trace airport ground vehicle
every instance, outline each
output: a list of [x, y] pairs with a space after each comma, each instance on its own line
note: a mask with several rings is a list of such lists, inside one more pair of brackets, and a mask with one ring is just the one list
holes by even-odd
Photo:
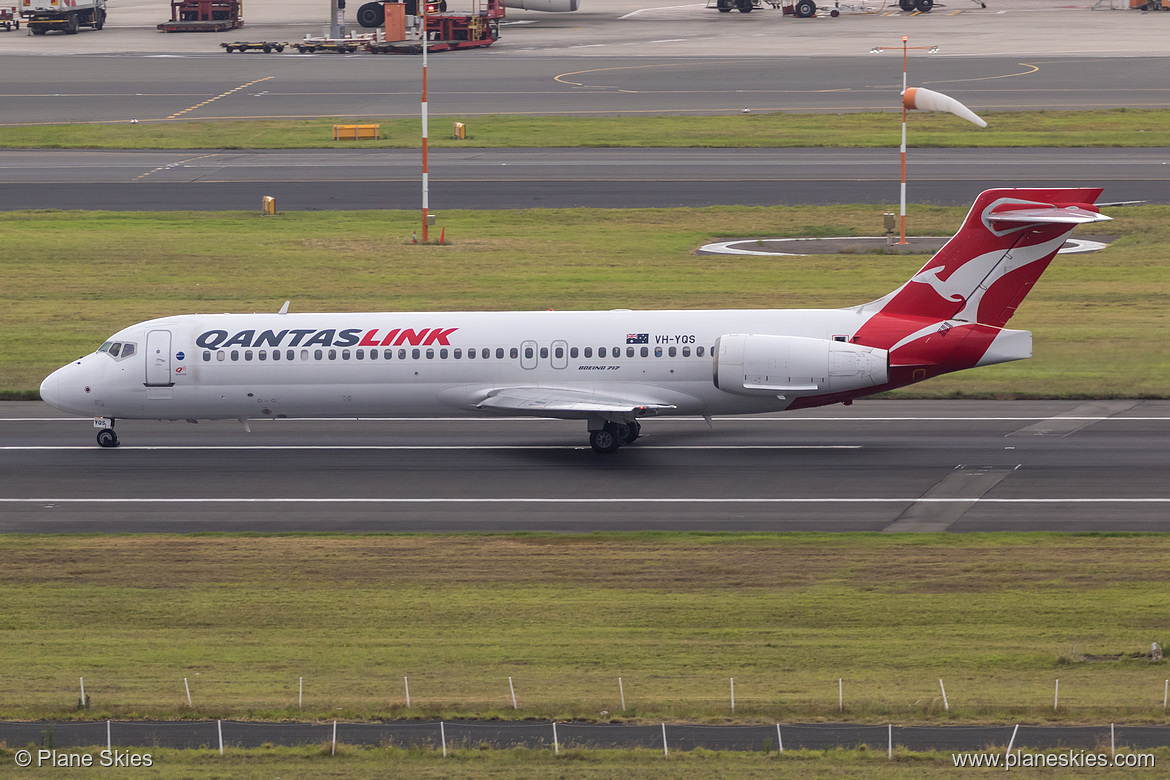
[[96, 30], [102, 30], [106, 19], [106, 0], [20, 0], [20, 16], [26, 21], [26, 25], [34, 35], [43, 35], [52, 30], [56, 30], [75, 35], [81, 27], [90, 27]]

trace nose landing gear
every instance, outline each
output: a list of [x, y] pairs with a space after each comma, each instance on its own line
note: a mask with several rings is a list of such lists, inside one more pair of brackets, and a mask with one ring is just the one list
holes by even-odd
[[113, 427], [115, 421], [111, 418], [95, 418], [95, 425], [100, 427], [96, 437], [99, 445], [104, 448], [110, 448], [117, 447], [120, 443], [117, 435]]

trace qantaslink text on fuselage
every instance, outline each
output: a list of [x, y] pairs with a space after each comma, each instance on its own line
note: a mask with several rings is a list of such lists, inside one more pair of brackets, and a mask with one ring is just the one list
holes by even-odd
[[423, 346], [450, 346], [450, 336], [460, 328], [415, 328], [373, 329], [356, 328], [334, 329], [301, 328], [278, 330], [266, 330], [246, 329], [230, 335], [228, 331], [219, 329], [202, 332], [196, 339], [197, 346], [206, 349], [217, 349], [231, 347], [255, 348], [266, 347], [307, 347], [311, 346], [340, 347]]

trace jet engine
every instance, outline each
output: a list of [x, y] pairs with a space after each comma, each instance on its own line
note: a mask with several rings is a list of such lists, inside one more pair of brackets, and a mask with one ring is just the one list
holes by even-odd
[[797, 396], [863, 389], [883, 384], [888, 381], [888, 352], [882, 349], [824, 339], [787, 336], [744, 334], [727, 334], [716, 339], [713, 377], [715, 386], [723, 391], [739, 395], [762, 396], [766, 395]]

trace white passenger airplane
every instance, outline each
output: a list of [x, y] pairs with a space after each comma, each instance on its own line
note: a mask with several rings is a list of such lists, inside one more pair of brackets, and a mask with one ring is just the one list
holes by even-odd
[[769, 412], [846, 402], [952, 371], [1031, 357], [1031, 333], [1002, 328], [1077, 224], [1108, 220], [1095, 204], [1100, 188], [1076, 189], [995, 189], [980, 194], [960, 229], [908, 282], [879, 300], [852, 308], [821, 310], [587, 311], [288, 314], [288, 304], [277, 314], [189, 314], [150, 320], [121, 330], [95, 352], [55, 371], [42, 382], [41, 395], [48, 404], [73, 414], [94, 415], [101, 447], [116, 447], [115, 419], [248, 419], [519, 415], [586, 420], [592, 448], [606, 454], [639, 438], [639, 418], [660, 414], [705, 416]]

